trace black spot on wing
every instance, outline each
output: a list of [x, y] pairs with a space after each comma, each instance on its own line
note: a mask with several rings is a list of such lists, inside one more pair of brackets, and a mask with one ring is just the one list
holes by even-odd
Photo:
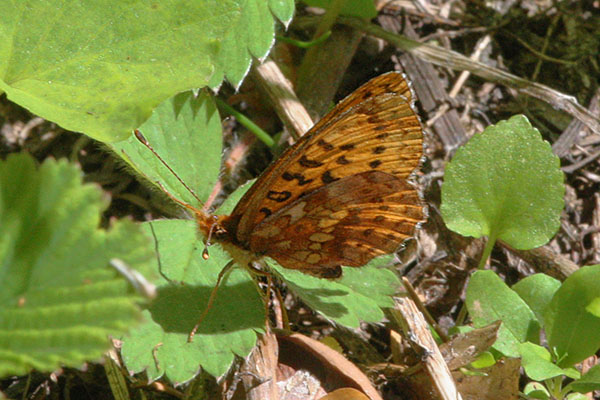
[[328, 184], [333, 182], [339, 180], [339, 178], [335, 178], [332, 176], [330, 171], [327, 171], [321, 175], [321, 179], [324, 184]]
[[334, 149], [334, 146], [331, 144], [322, 139], [320, 139], [317, 143], [317, 145], [321, 147], [327, 151], [330, 151]]
[[346, 165], [350, 163], [350, 162], [345, 156], [341, 156], [336, 159], [336, 163], [342, 165]]
[[268, 192], [266, 197], [271, 200], [278, 202], [283, 202], [287, 200], [292, 196], [291, 192], [287, 191], [278, 192], [272, 190]]
[[350, 143], [349, 144], [345, 144], [340, 146], [340, 149], [344, 151], [346, 151], [351, 150], [355, 148], [355, 145]]
[[382, 161], [380, 160], [375, 160], [370, 162], [369, 161], [369, 166], [374, 169], [378, 167], [380, 164], [381, 166]]
[[383, 153], [386, 149], [386, 147], [384, 146], [378, 146], [373, 149], [373, 154], [379, 154]]
[[287, 181], [290, 181], [297, 180], [299, 185], [302, 186], [307, 184], [313, 181], [315, 179], [306, 179], [303, 174], [299, 173], [293, 173], [293, 174], [286, 171], [282, 174], [282, 178]]
[[304, 155], [303, 155], [298, 162], [302, 166], [306, 168], [315, 168], [319, 167], [323, 165], [323, 163], [315, 160], [311, 160], [309, 159]]

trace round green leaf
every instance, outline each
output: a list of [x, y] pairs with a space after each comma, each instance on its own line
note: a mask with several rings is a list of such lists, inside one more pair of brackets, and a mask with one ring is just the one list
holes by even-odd
[[460, 148], [446, 168], [442, 194], [441, 212], [448, 228], [465, 236], [479, 237], [486, 235], [492, 239], [501, 239], [516, 249], [530, 249], [546, 244], [559, 228], [559, 219], [563, 206], [564, 185], [558, 157], [552, 154], [550, 146], [524, 116], [519, 115], [485, 129], [483, 133], [476, 135], [464, 146]]

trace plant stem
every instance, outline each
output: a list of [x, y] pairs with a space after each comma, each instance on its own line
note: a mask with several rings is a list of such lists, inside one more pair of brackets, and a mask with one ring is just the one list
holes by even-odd
[[263, 130], [251, 120], [243, 114], [238, 111], [222, 100], [219, 97], [215, 97], [215, 101], [219, 107], [228, 113], [234, 116], [239, 122], [256, 136], [260, 140], [264, 143], [270, 148], [274, 147], [275, 142], [271, 136]]
[[492, 251], [496, 241], [496, 236], [493, 232], [488, 238], [483, 252], [478, 267], [478, 269], [483, 270], [485, 267], [487, 261]]
[[282, 36], [276, 36], [276, 39], [283, 42], [291, 44], [297, 47], [307, 49], [323, 42], [331, 35], [331, 29], [322, 35], [315, 39], [310, 41], [302, 41]]

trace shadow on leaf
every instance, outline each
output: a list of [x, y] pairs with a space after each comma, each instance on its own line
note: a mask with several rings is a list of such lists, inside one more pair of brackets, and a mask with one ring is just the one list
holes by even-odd
[[[207, 334], [224, 333], [248, 329], [264, 329], [264, 307], [259, 297], [255, 295], [256, 287], [251, 281], [233, 285], [223, 285], [219, 288], [214, 302], [206, 317], [199, 327], [198, 334]], [[159, 288], [157, 296], [149, 308], [152, 318], [167, 333], [181, 333], [188, 334], [197, 322], [206, 307], [208, 299], [213, 288], [204, 286], [176, 285], [167, 285]]]

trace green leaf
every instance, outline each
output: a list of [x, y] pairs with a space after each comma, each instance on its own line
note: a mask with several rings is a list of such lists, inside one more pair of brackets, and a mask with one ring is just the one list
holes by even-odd
[[529, 249], [543, 245], [556, 233], [560, 224], [559, 219], [563, 204], [564, 186], [558, 158], [552, 152], [550, 146], [524, 116], [518, 115], [485, 129], [483, 133], [473, 136], [465, 146], [459, 148], [451, 162], [447, 165], [442, 190], [441, 212], [448, 228], [465, 236], [479, 237], [486, 235], [493, 241], [500, 239], [517, 249]]
[[265, 327], [264, 307], [255, 285], [243, 269], [235, 268], [228, 273], [218, 289], [215, 301], [190, 344], [186, 341], [189, 334], [205, 309], [210, 295], [216, 284], [217, 275], [231, 258], [217, 245], [210, 246], [210, 260], [204, 260], [201, 255], [204, 245], [199, 239], [195, 220], [160, 220], [145, 224], [149, 235], [156, 237], [157, 249], [161, 269], [165, 277], [157, 280], [158, 295], [145, 315], [145, 322], [143, 326], [133, 331], [124, 339], [122, 354], [127, 368], [134, 372], [146, 371], [150, 380], [158, 379], [164, 373], [172, 381], [181, 383], [190, 380], [198, 371], [199, 364], [206, 372], [218, 377], [228, 370], [235, 355], [246, 357], [256, 343], [256, 331]]
[[[222, 136], [221, 121], [212, 97], [208, 92], [202, 91], [197, 98], [190, 92], [182, 93], [162, 103], [153, 113], [151, 118], [139, 128], [153, 148], [195, 193], [203, 200], [208, 197], [217, 178], [220, 168], [222, 148]], [[197, 207], [199, 206], [198, 202], [160, 161], [132, 135], [127, 140], [110, 145], [116, 154], [124, 158], [137, 172], [142, 174], [153, 184], [160, 183], [175, 197]]]
[[573, 391], [581, 393], [586, 393], [591, 392], [595, 390], [600, 390], [600, 365], [595, 365], [586, 372], [581, 378], [575, 381], [570, 383], [565, 389], [565, 391]]
[[150, 2], [137, 0], [123, 1], [102, 0], [83, 3], [77, 1], [59, 0], [40, 1], [24, 0], [4, 4], [0, 18], [0, 91], [5, 91], [11, 100], [48, 120], [54, 121], [69, 130], [83, 132], [100, 141], [114, 141], [123, 139], [148, 118], [155, 107], [168, 98], [182, 91], [207, 85], [212, 77], [220, 50], [226, 35], [231, 35], [231, 27], [239, 26], [243, 10], [237, 2], [232, 0], [177, 0]]
[[511, 287], [527, 304], [532, 310], [543, 327], [545, 326], [543, 318], [546, 309], [555, 293], [561, 285], [561, 282], [545, 274], [540, 273], [526, 277]]
[[543, 384], [536, 382], [529, 382], [524, 388], [523, 392], [527, 397], [527, 399], [536, 399], [545, 400], [550, 399], [550, 394]]
[[241, 12], [241, 17], [237, 22], [230, 25], [216, 60], [216, 72], [208, 86], [215, 87], [219, 86], [224, 76], [235, 88], [239, 87], [250, 68], [252, 63], [252, 57], [261, 60], [266, 57], [274, 42], [275, 28], [273, 14], [286, 25], [289, 23], [293, 14], [294, 6], [293, 0], [235, 0]]
[[136, 325], [139, 319], [138, 299], [125, 280], [108, 264], [111, 259], [118, 259], [135, 269], [146, 271], [151, 260], [151, 243], [131, 221], [117, 221], [109, 231], [98, 229], [101, 214], [108, 204], [97, 186], [81, 183], [81, 170], [63, 161], [47, 160], [37, 169], [31, 156], [16, 153], [0, 164], [0, 361], [0, 376], [25, 374], [31, 370], [50, 371], [61, 366], [79, 367], [85, 361], [99, 359], [110, 346], [109, 335], [117, 337]]
[[[371, 19], [378, 15], [374, 2], [371, 0], [344, 0], [340, 14], [346, 16], [358, 17], [360, 18]], [[332, 1], [333, 0], [304, 0], [305, 3], [312, 6], [328, 9]]]
[[395, 294], [400, 286], [400, 282], [394, 273], [379, 267], [390, 262], [392, 256], [383, 256], [375, 259], [365, 266], [360, 268], [344, 268], [342, 278], [336, 281], [332, 281], [311, 276], [298, 271], [287, 269], [272, 262], [271, 266], [286, 283], [291, 290], [313, 309], [339, 324], [352, 328], [358, 328], [361, 321], [370, 322], [380, 322], [384, 315], [380, 307], [390, 307], [394, 305], [391, 296]]
[[539, 335], [540, 327], [532, 311], [522, 299], [513, 291], [492, 271], [486, 270], [484, 271], [476, 271], [471, 277], [466, 293], [466, 305], [476, 328], [485, 326], [498, 320], [502, 320], [502, 325], [498, 333], [498, 338], [493, 348], [510, 357], [519, 357], [518, 344], [526, 341], [539, 342]]
[[295, 4], [293, 0], [269, 0], [269, 7], [274, 16], [277, 18], [287, 27], [293, 16], [294, 12]]
[[550, 303], [545, 314], [546, 331], [549, 347], [554, 350], [559, 358], [559, 367], [571, 366], [594, 354], [600, 347], [600, 319], [587, 311], [586, 307], [600, 294], [600, 265], [583, 267], [569, 276], [555, 294]]
[[573, 368], [568, 368], [564, 369], [551, 362], [551, 354], [544, 347], [528, 342], [519, 344], [519, 349], [522, 361], [522, 365], [527, 375], [532, 379], [537, 381], [541, 381], [564, 375], [574, 379], [578, 379], [580, 375], [578, 371]]

